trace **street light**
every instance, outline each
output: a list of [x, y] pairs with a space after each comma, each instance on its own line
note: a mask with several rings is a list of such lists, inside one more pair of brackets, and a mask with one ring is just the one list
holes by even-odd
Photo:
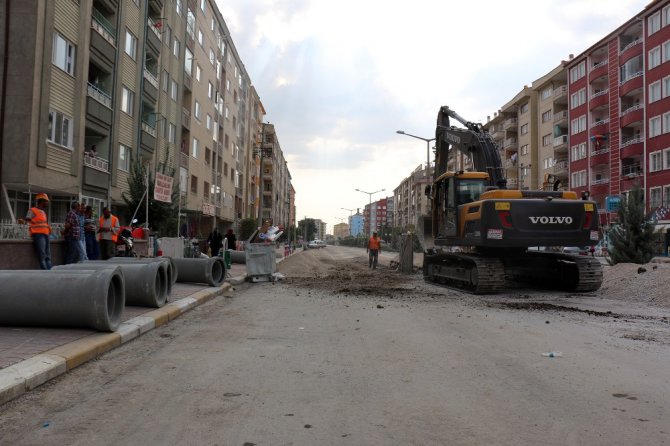
[[369, 212], [370, 214], [368, 220], [368, 237], [371, 233], [371, 211], [372, 213], [371, 204], [371, 199], [372, 195], [381, 192], [385, 191], [385, 189], [383, 189], [373, 192], [368, 192], [361, 190], [357, 188], [356, 191], [370, 195], [369, 196]]
[[343, 207], [340, 209], [346, 210], [350, 212], [350, 216], [348, 220], [349, 230], [349, 234], [351, 237], [352, 233], [352, 225], [351, 218], [353, 214], [354, 210], [354, 209], [343, 208]]
[[411, 137], [425, 141], [427, 145], [427, 155], [426, 174], [427, 178], [430, 174], [430, 143], [431, 141], [435, 141], [435, 138], [429, 138], [431, 139], [425, 138], [404, 132], [406, 131], [401, 130], [397, 130], [396, 133], [399, 134]]

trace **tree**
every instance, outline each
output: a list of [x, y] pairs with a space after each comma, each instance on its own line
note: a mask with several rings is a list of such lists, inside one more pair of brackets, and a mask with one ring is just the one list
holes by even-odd
[[653, 235], [654, 227], [652, 223], [645, 218], [644, 194], [639, 185], [635, 185], [628, 195], [622, 197], [618, 213], [619, 223], [610, 230], [609, 237], [612, 245], [611, 264], [622, 263], [634, 263], [641, 264], [648, 263], [653, 256]]
[[[176, 185], [173, 183], [173, 189], [171, 194], [172, 202], [170, 203], [154, 200], [154, 189], [155, 183], [153, 174], [149, 173], [148, 181], [149, 207], [149, 223], [152, 228], [164, 235], [177, 233], [177, 208], [174, 204], [179, 200], [179, 193]], [[146, 214], [146, 197], [144, 194], [147, 184], [146, 176], [147, 172], [145, 167], [139, 163], [132, 165], [132, 169], [128, 178], [129, 192], [122, 192], [122, 198], [127, 207], [125, 218], [128, 223], [137, 208], [136, 218], [140, 221], [144, 221]]]
[[254, 218], [245, 218], [240, 221], [240, 234], [239, 239], [245, 241], [249, 239], [253, 234], [253, 233], [258, 227], [258, 220]]
[[316, 233], [316, 224], [314, 220], [315, 219], [307, 218], [297, 222], [302, 231], [303, 236], [305, 241], [313, 240]]

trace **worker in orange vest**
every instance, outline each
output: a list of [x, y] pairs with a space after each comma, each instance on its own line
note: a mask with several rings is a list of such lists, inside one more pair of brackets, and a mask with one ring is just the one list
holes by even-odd
[[117, 217], [113, 215], [109, 209], [106, 207], [102, 210], [103, 214], [99, 219], [98, 234], [98, 238], [100, 246], [100, 251], [102, 260], [106, 260], [114, 256], [116, 243], [120, 229], [119, 221]]
[[46, 209], [49, 203], [49, 198], [47, 194], [43, 193], [38, 193], [35, 198], [36, 200], [36, 206], [29, 209], [25, 219], [29, 225], [29, 230], [38, 258], [40, 268], [44, 270], [48, 270], [52, 267], [50, 255], [50, 239], [51, 229], [47, 218]]
[[381, 251], [381, 239], [378, 237], [377, 232], [373, 232], [373, 233], [368, 242], [366, 253], [367, 251], [369, 255], [369, 268], [376, 269], [378, 261], [378, 256]]

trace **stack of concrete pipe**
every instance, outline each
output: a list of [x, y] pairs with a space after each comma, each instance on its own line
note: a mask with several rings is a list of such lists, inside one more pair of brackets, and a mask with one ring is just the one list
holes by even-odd
[[168, 296], [171, 292], [172, 287], [177, 280], [177, 268], [173, 260], [169, 257], [145, 258], [119, 257], [113, 257], [103, 262], [110, 264], [116, 264], [120, 265], [127, 264], [137, 264], [158, 263], [163, 264], [166, 270], [168, 281], [167, 280], [168, 288]]
[[53, 270], [75, 271], [80, 270], [92, 270], [96, 271], [108, 269], [118, 269], [122, 272], [125, 279], [125, 303], [129, 305], [158, 308], [162, 307], [167, 301], [169, 285], [167, 262], [148, 261], [124, 262], [114, 263], [107, 261], [86, 261], [86, 262], [53, 267]]
[[99, 270], [10, 270], [0, 271], [0, 325], [75, 327], [89, 328], [101, 331], [115, 331], [120, 324], [125, 302], [125, 286], [123, 273], [120, 268], [107, 268]]
[[178, 272], [177, 277], [177, 282], [200, 283], [205, 283], [211, 286], [217, 287], [222, 285], [225, 279], [226, 272], [224, 260], [220, 257], [217, 256], [208, 258], [173, 258], [172, 260], [175, 264]]

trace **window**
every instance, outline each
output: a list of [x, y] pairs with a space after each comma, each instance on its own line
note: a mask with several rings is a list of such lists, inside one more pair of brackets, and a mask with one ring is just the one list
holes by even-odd
[[214, 17], [212, 17], [210, 30], [213, 32], [214, 32], [216, 27], [216, 23]]
[[212, 83], [210, 82], [208, 82], [208, 98], [212, 100], [214, 99], [214, 88]]
[[53, 48], [52, 63], [70, 75], [74, 75], [75, 57], [75, 46], [58, 33], [54, 33], [53, 40]]
[[648, 66], [649, 64], [649, 69], [652, 69], [660, 65], [661, 61], [661, 49], [660, 47], [656, 47], [649, 51], [649, 55], [648, 60], [649, 58]]
[[670, 6], [665, 6], [662, 10], [662, 26], [667, 26], [670, 22]]
[[208, 166], [210, 164], [211, 160], [211, 151], [210, 149], [206, 147], [205, 154], [205, 162]]
[[662, 49], [662, 58], [661, 62], [663, 63], [667, 62], [670, 58], [670, 40], [664, 42], [661, 47]]
[[549, 146], [552, 142], [552, 135], [550, 134], [546, 134], [548, 135], [544, 135], [542, 139], [542, 145], [545, 146]]
[[175, 101], [177, 101], [178, 97], [178, 85], [176, 81], [172, 80], [171, 83], [171, 99]]
[[184, 0], [175, 0], [176, 11], [178, 15], [181, 15], [182, 13], [182, 1]]
[[226, 81], [226, 91], [230, 92], [230, 82], [227, 78]]
[[670, 207], [670, 186], [666, 186], [668, 185], [664, 186], [663, 187], [663, 205], [666, 207]]
[[168, 133], [168, 137], [167, 138], [169, 143], [175, 144], [176, 142], [176, 125], [172, 123], [169, 123]]
[[179, 57], [180, 53], [180, 41], [176, 38], [174, 38], [173, 45], [173, 54], [175, 57]]
[[647, 26], [648, 28], [648, 34], [649, 36], [660, 30], [661, 24], [661, 17], [660, 12], [657, 12], [649, 17]]
[[126, 54], [127, 54], [134, 60], [136, 60], [137, 52], [137, 38], [126, 28], [125, 41], [125, 45], [124, 49]]
[[202, 71], [200, 66], [198, 65], [196, 65], [196, 79], [197, 81], [201, 81], [201, 75]]
[[584, 104], [586, 100], [586, 90], [587, 89], [583, 88], [577, 92], [572, 94], [571, 97], [571, 109], [579, 106]]
[[542, 100], [544, 100], [550, 98], [553, 94], [553, 87], [550, 86], [541, 91], [541, 96]]
[[49, 141], [63, 147], [69, 148], [73, 148], [73, 122], [72, 118], [54, 110], [50, 110], [49, 114], [48, 131], [48, 141]]
[[165, 30], [163, 33], [163, 41], [165, 45], [169, 48], [171, 44], [172, 36], [172, 31], [170, 27], [171, 26], [165, 25]]
[[649, 119], [649, 137], [651, 138], [657, 136], [659, 136], [662, 132], [661, 122], [661, 118], [660, 116], [656, 116]]
[[579, 144], [571, 147], [571, 157], [572, 161], [574, 161], [586, 158], [586, 143], [581, 143]]
[[585, 76], [585, 61], [582, 61], [576, 66], [570, 69], [570, 77], [571, 83], [572, 83]]
[[212, 118], [210, 114], [207, 114], [206, 119], [206, 126], [207, 130], [212, 130], [212, 122], [213, 122]]
[[214, 67], [216, 64], [216, 56], [213, 50], [210, 47], [209, 54], [209, 58], [210, 62]]
[[128, 114], [128, 115], [133, 116], [134, 100], [134, 93], [124, 85], [122, 88], [122, 99], [121, 110]]
[[663, 154], [664, 160], [663, 169], [670, 169], [670, 148], [668, 148], [663, 150]]
[[670, 76], [666, 76], [662, 81], [662, 97], [666, 97], [670, 96]]
[[522, 146], [521, 147], [520, 149], [521, 155], [527, 155], [529, 151], [528, 149], [528, 145], [526, 144]]
[[652, 83], [649, 85], [649, 103], [657, 101], [661, 99], [661, 81], [657, 81]]
[[542, 122], [544, 123], [550, 121], [552, 118], [552, 110], [547, 110], [549, 111], [545, 111], [542, 115]]
[[649, 189], [649, 203], [650, 209], [654, 209], [660, 206], [661, 206], [662, 200], [662, 191], [661, 187], [653, 187]]
[[131, 149], [126, 146], [121, 144], [119, 147], [119, 169], [126, 172], [130, 172], [131, 160]]
[[204, 183], [203, 194], [204, 198], [207, 200], [209, 200], [210, 189], [210, 185], [209, 183], [205, 181]]
[[204, 48], [204, 35], [201, 29], [198, 29], [198, 33], [197, 34], [198, 38], [198, 42], [200, 46]]
[[662, 133], [666, 133], [670, 132], [670, 112], [667, 112], [662, 115]]
[[586, 186], [586, 172], [587, 171], [583, 170], [581, 171], [575, 172], [571, 174], [571, 182], [570, 187], [573, 188]]
[[520, 127], [520, 134], [523, 135], [527, 134], [528, 132], [528, 123], [524, 124]]
[[197, 120], [200, 120], [201, 118], [201, 108], [200, 104], [196, 99], [195, 104], [195, 110], [194, 115]]
[[[529, 105], [528, 103], [524, 103], [520, 108], [519, 111], [519, 115], [527, 113], [529, 109]], [[237, 75], [237, 70], [235, 73], [236, 77]]]
[[166, 70], [164, 70], [162, 74], [162, 88], [164, 92], [167, 92], [168, 91], [168, 87], [170, 83], [170, 79], [169, 72]]
[[205, 13], [206, 15], [206, 0], [200, 0], [200, 8], [204, 15]]
[[649, 155], [649, 172], [656, 172], [662, 170], [663, 167], [662, 162], [662, 152], [660, 151], [654, 151], [656, 152], [651, 152]]
[[192, 157], [197, 158], [199, 157], [199, 151], [200, 153], [199, 146], [199, 140], [195, 138], [193, 138], [192, 148], [191, 155]]
[[192, 73], [193, 59], [194, 59], [193, 54], [188, 47], [185, 47], [185, 51], [184, 68], [185, 71], [190, 77]]
[[191, 175], [191, 193], [196, 194], [197, 194], [198, 187], [197, 186], [198, 182], [198, 178], [194, 175]]
[[554, 166], [554, 164], [553, 157], [549, 157], [544, 159], [544, 169], [548, 169]]
[[583, 115], [578, 118], [572, 120], [571, 123], [571, 135], [574, 135], [581, 132], [586, 130], [586, 115]]

